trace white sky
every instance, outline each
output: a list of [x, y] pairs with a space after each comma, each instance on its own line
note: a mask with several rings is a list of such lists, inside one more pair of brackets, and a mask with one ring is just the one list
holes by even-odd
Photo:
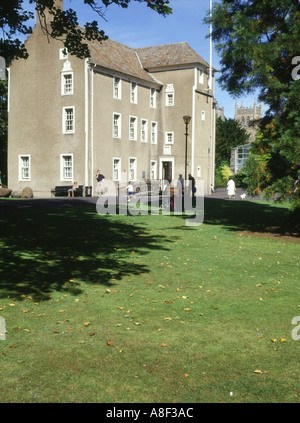
[[[165, 18], [150, 9], [143, 3], [132, 1], [127, 9], [124, 9], [115, 5], [110, 5], [105, 11], [105, 15], [106, 21], [100, 18], [88, 5], [84, 5], [82, 0], [64, 0], [64, 10], [71, 8], [76, 10], [80, 25], [84, 25], [88, 21], [97, 20], [99, 23], [99, 28], [104, 30], [109, 37], [114, 40], [125, 44], [131, 47], [144, 47], [153, 45], [166, 44], [178, 42], [186, 42], [201, 56], [209, 63], [210, 59], [210, 45], [209, 38], [205, 38], [209, 33], [209, 26], [204, 24], [203, 20], [209, 10], [210, 4], [210, 0], [171, 0], [170, 5], [173, 9], [173, 14], [169, 15]], [[215, 85], [215, 97], [220, 107], [224, 106], [224, 113], [227, 118], [234, 118], [235, 100], [227, 92], [222, 90], [216, 80]], [[244, 107], [253, 106], [255, 95], [238, 99], [238, 105], [240, 105], [242, 100]], [[214, 68], [220, 69], [219, 60], [217, 53], [213, 47], [212, 64]]]

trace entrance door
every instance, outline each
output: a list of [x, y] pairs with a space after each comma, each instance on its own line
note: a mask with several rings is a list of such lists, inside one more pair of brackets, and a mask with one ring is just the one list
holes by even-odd
[[162, 178], [163, 180], [167, 180], [170, 184], [172, 181], [172, 161], [162, 161]]

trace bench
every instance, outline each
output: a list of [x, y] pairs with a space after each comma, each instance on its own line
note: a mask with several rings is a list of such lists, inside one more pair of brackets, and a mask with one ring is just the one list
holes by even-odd
[[[71, 187], [72, 189], [72, 185], [68, 185], [64, 186], [55, 186], [55, 188], [51, 190], [51, 195], [56, 197], [59, 196], [68, 196], [68, 191]], [[80, 184], [74, 193], [74, 196], [81, 197], [83, 196], [83, 192], [84, 186]]]

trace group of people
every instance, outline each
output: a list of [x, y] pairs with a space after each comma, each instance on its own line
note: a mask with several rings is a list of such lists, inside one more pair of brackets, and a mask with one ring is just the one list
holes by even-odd
[[[196, 184], [195, 179], [190, 173], [188, 176], [189, 183], [187, 187], [189, 197], [192, 193], [192, 197], [194, 198], [196, 191]], [[179, 193], [179, 194], [183, 195], [184, 194], [185, 184], [182, 174], [179, 174], [179, 177], [177, 182], [177, 186]]]
[[[99, 170], [97, 170], [96, 177], [97, 184], [96, 188], [96, 192], [98, 197], [103, 196], [103, 191], [102, 182], [105, 177]], [[189, 197], [191, 194], [193, 199], [196, 192], [196, 186], [195, 179], [190, 173], [188, 176], [189, 183], [187, 187]], [[236, 188], [235, 183], [233, 177], [230, 177], [228, 182], [227, 187], [228, 198], [235, 198], [235, 194]], [[184, 193], [185, 185], [183, 176], [180, 173], [177, 183], [178, 195], [183, 195]], [[131, 181], [126, 188], [127, 190], [127, 200], [129, 203], [132, 198], [136, 198], [134, 194], [134, 188]], [[73, 185], [68, 191], [68, 197], [73, 196], [74, 198], [74, 194], [78, 188], [78, 184], [77, 181], [74, 181]], [[1, 185], [1, 171], [0, 173], [0, 187]], [[215, 190], [211, 187], [212, 193]]]

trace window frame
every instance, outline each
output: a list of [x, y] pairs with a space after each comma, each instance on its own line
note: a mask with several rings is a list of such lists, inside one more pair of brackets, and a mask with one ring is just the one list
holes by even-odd
[[[174, 143], [174, 131], [166, 131], [165, 134], [165, 144], [168, 145], [173, 145]], [[171, 142], [168, 141], [168, 136], [171, 135]]]
[[[132, 141], [137, 141], [137, 132], [138, 118], [135, 116], [130, 115], [129, 118], [129, 140]], [[132, 131], [131, 123], [132, 119], [134, 119], [133, 128], [133, 138], [131, 135], [131, 129]]]
[[[113, 178], [113, 182], [114, 181], [118, 182], [121, 181], [121, 158], [119, 157], [113, 157], [113, 167], [112, 165], [113, 169], [111, 170], [113, 170], [112, 174]], [[118, 174], [117, 176], [119, 177], [115, 178], [115, 161], [118, 160], [118, 166], [117, 170]]]
[[[158, 169], [157, 164], [157, 160], [150, 160], [150, 180], [157, 180], [157, 171]], [[154, 171], [152, 169], [152, 165], [153, 163], [155, 167]], [[154, 172], [154, 176], [152, 179], [152, 173], [153, 171]]]
[[150, 107], [155, 109], [156, 107], [156, 89], [154, 88], [150, 88]]
[[[113, 98], [119, 100], [123, 99], [122, 98], [122, 79], [119, 77], [113, 77]], [[118, 79], [118, 83], [116, 87], [116, 82]], [[116, 93], [116, 88], [118, 91], [117, 96]]]
[[[31, 155], [29, 154], [20, 154], [19, 157], [18, 162], [19, 160], [19, 181], [31, 181]], [[24, 169], [28, 169], [28, 177], [24, 177], [23, 175], [23, 171]], [[23, 159], [26, 158], [28, 159], [28, 166], [23, 166]]]
[[[62, 48], [60, 48], [59, 51], [59, 60], [67, 60], [68, 58], [68, 49], [64, 47]], [[62, 53], [65, 51], [66, 51], [66, 53]]]
[[[66, 71], [61, 73], [61, 94], [62, 96], [73, 95], [74, 93], [74, 72], [72, 71]], [[71, 75], [71, 81], [72, 79], [71, 88], [70, 92], [66, 92], [66, 82], [65, 77], [69, 75]]]
[[[62, 133], [65, 134], [74, 134], [75, 132], [75, 106], [64, 106], [62, 109]], [[67, 110], [72, 110], [73, 113], [72, 120], [73, 123], [72, 130], [68, 130], [67, 127]]]
[[138, 84], [135, 82], [130, 82], [130, 103], [135, 104], [137, 104], [138, 100]]
[[[141, 130], [140, 132], [141, 142], [146, 143], [148, 142], [148, 119], [141, 118]], [[145, 126], [144, 133], [145, 133], [144, 138], [143, 140], [143, 127]], [[143, 122], [145, 122], [145, 125], [144, 124], [143, 126]]]
[[[64, 153], [60, 154], [60, 181], [69, 181], [73, 182], [74, 164], [74, 160], [73, 153]], [[67, 166], [65, 166], [65, 159], [66, 157], [70, 157], [71, 159], [71, 176], [69, 177], [65, 177], [65, 168], [66, 170]]]
[[[136, 181], [137, 179], [137, 158], [135, 157], [129, 157], [128, 160], [128, 180], [131, 181]], [[132, 178], [131, 172], [131, 168], [130, 164], [132, 160], [134, 161], [133, 176]]]
[[[157, 121], [151, 121], [151, 144], [157, 144], [158, 136], [158, 125]], [[154, 135], [154, 142], [153, 139], [153, 133]], [[154, 127], [154, 132], [153, 130]]]
[[[113, 112], [112, 123], [112, 135], [114, 139], [119, 139], [121, 138], [122, 128], [122, 117], [121, 113], [115, 112]], [[116, 125], [118, 133], [115, 136], [115, 116], [118, 116], [118, 121], [117, 119], [118, 124]]]

